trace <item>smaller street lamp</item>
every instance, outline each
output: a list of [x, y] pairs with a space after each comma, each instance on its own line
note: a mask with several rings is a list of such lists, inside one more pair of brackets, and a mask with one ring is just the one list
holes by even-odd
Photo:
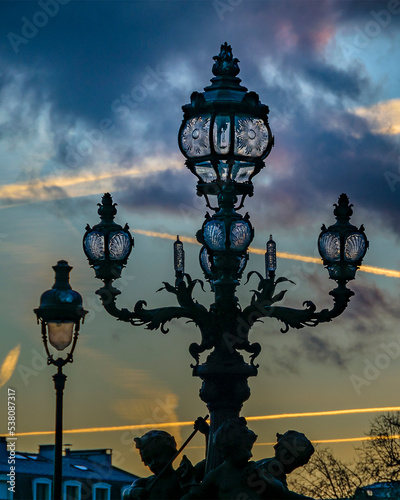
[[130, 233], [128, 223], [123, 227], [115, 223], [114, 219], [117, 212], [116, 205], [109, 193], [105, 193], [102, 198], [102, 203], [98, 205], [98, 213], [102, 222], [92, 227], [87, 224], [85, 234], [83, 238], [83, 249], [90, 265], [94, 268], [96, 277], [104, 281], [104, 287], [96, 292], [98, 294], [112, 307], [113, 303], [113, 298], [120, 292], [110, 285], [115, 280], [120, 278], [122, 270], [125, 266], [134, 245], [134, 240]]
[[[66, 376], [62, 371], [63, 366], [73, 361], [73, 353], [75, 349], [79, 333], [80, 323], [88, 312], [83, 309], [81, 295], [72, 289], [69, 283], [69, 274], [72, 268], [66, 261], [60, 260], [53, 268], [55, 272], [55, 282], [52, 288], [44, 292], [41, 296], [39, 308], [33, 310], [42, 326], [42, 338], [47, 356], [47, 364], [57, 366], [57, 372], [53, 377], [56, 394], [55, 439], [54, 475], [53, 486], [53, 500], [62, 500], [62, 460], [63, 398]], [[58, 351], [62, 351], [71, 345], [69, 352], [65, 358], [58, 357], [56, 360], [50, 352], [48, 343]]]
[[327, 268], [329, 273], [330, 279], [346, 282], [354, 279], [356, 271], [361, 264], [369, 245], [369, 243], [365, 234], [363, 225], [358, 229], [348, 221], [353, 213], [352, 206], [349, 202], [347, 195], [343, 193], [339, 196], [338, 204], [335, 204], [334, 214], [336, 218], [337, 222], [327, 228], [324, 224], [318, 240], [318, 248], [324, 264]]

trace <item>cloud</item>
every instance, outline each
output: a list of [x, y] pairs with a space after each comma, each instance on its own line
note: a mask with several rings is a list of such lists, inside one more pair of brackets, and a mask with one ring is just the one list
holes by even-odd
[[[393, 325], [399, 323], [400, 313], [396, 306], [398, 299], [379, 288], [374, 284], [363, 284], [358, 280], [349, 286], [355, 293], [348, 306], [340, 317], [327, 324], [318, 326], [317, 328], [307, 327], [301, 330], [290, 330], [286, 335], [292, 335], [290, 343], [275, 341], [274, 345], [263, 344], [263, 351], [270, 353], [269, 358], [267, 372], [273, 374], [286, 372], [301, 373], [301, 363], [307, 363], [329, 365], [342, 370], [348, 369], [354, 360], [370, 351], [375, 351], [382, 338], [389, 339], [394, 335]], [[317, 306], [317, 311], [325, 307], [331, 310], [333, 303], [325, 302], [328, 298], [325, 281], [316, 274], [310, 274], [307, 282], [312, 285], [315, 293], [319, 298], [315, 302]]]
[[[107, 165], [114, 170], [140, 165], [147, 181], [116, 182], [117, 189], [130, 188], [133, 195], [124, 199], [130, 206], [165, 209], [180, 214], [179, 204], [193, 206], [194, 184], [187, 172], [170, 172], [147, 178], [143, 159], [152, 157], [164, 162], [166, 158], [179, 155], [176, 138], [182, 117], [180, 106], [188, 102], [190, 93], [207, 85], [211, 76], [212, 56], [218, 53], [220, 43], [227, 40], [241, 61], [243, 83], [260, 94], [263, 101], [271, 107], [271, 120], [277, 143], [267, 161], [271, 165], [268, 183], [257, 187], [258, 208], [264, 207], [277, 222], [288, 228], [308, 223], [310, 214], [326, 200], [333, 204], [341, 192], [346, 192], [357, 207], [375, 211], [376, 221], [398, 232], [399, 207], [384, 172], [398, 173], [398, 147], [391, 136], [378, 135], [370, 120], [370, 111], [383, 116], [387, 108], [373, 103], [382, 101], [380, 87], [375, 78], [360, 61], [332, 60], [327, 49], [342, 28], [364, 25], [371, 20], [371, 10], [382, 9], [382, 2], [333, 2], [327, 1], [265, 2], [243, 2], [226, 12], [226, 22], [222, 22], [211, 2], [174, 2], [173, 14], [170, 2], [98, 2], [94, 10], [92, 2], [69, 2], [35, 38], [22, 47], [18, 58], [2, 39], [0, 58], [5, 68], [0, 81], [4, 118], [0, 131], [3, 135], [3, 147], [25, 152], [19, 163], [21, 183], [31, 176], [46, 177], [67, 172], [78, 177]], [[31, 17], [39, 6], [6, 2], [3, 23], [9, 31], [19, 32], [22, 16]], [[400, 16], [393, 16], [391, 22], [379, 35], [383, 38], [391, 36]], [[92, 193], [75, 187], [75, 193]], [[362, 110], [370, 110], [363, 117]]]
[[[151, 179], [157, 175], [163, 176], [163, 166], [159, 160], [153, 158], [135, 167], [128, 169], [116, 169], [114, 165], [110, 165], [104, 164], [99, 167], [100, 173], [88, 173], [80, 175], [66, 175], [52, 176], [40, 178], [35, 177], [28, 182], [7, 184], [0, 186], [0, 200], [7, 204], [33, 203], [52, 200], [60, 200], [102, 193], [110, 189], [110, 184], [117, 189], [125, 189], [129, 186], [131, 181], [134, 184], [138, 182], [136, 179], [140, 178], [140, 182], [146, 182], [148, 176]], [[179, 170], [181, 166], [169, 160], [167, 173], [171, 177], [177, 175], [174, 169]], [[118, 178], [124, 178], [120, 183]], [[143, 180], [143, 172], [145, 173]]]
[[378, 103], [368, 107], [359, 107], [354, 110], [355, 114], [364, 118], [369, 122], [372, 132], [376, 134], [395, 135], [400, 133], [400, 99], [391, 99], [391, 100]]
[[4, 386], [9, 380], [12, 376], [16, 367], [20, 353], [21, 346], [18, 345], [10, 351], [7, 355], [0, 367], [0, 388]]

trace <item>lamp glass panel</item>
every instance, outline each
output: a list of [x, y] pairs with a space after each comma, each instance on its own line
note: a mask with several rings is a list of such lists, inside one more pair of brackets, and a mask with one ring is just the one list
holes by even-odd
[[344, 257], [346, 261], [351, 262], [356, 262], [361, 259], [362, 259], [365, 254], [366, 248], [366, 243], [365, 239], [363, 235], [359, 233], [353, 233], [346, 238], [344, 252]]
[[268, 130], [262, 119], [236, 116], [235, 119], [235, 144], [234, 153], [246, 157], [259, 158], [263, 156], [267, 150], [269, 137]]
[[64, 349], [69, 346], [72, 340], [74, 326], [75, 322], [47, 322], [48, 332], [48, 336], [50, 344], [58, 350], [60, 351]]
[[204, 240], [207, 246], [212, 250], [220, 251], [225, 250], [226, 235], [225, 226], [223, 222], [216, 220], [212, 220], [206, 224], [204, 228], [203, 233]]
[[122, 231], [110, 234], [109, 247], [109, 251], [110, 259], [118, 261], [125, 259], [129, 253], [131, 249], [131, 240], [128, 234]]
[[204, 273], [208, 276], [212, 275], [210, 258], [206, 247], [203, 246], [200, 252], [200, 264]]
[[243, 183], [248, 182], [255, 169], [255, 165], [251, 163], [243, 162], [238, 162], [238, 161], [233, 164], [231, 175], [231, 179], [239, 183]]
[[218, 165], [218, 170], [220, 179], [225, 182], [226, 181], [228, 180], [229, 166], [226, 162], [220, 161]]
[[210, 122], [210, 116], [200, 116], [189, 119], [186, 123], [181, 134], [181, 144], [182, 148], [188, 157], [191, 158], [206, 156], [211, 153], [209, 136]]
[[232, 223], [231, 227], [230, 236], [230, 248], [238, 251], [242, 251], [246, 249], [250, 243], [251, 239], [251, 230], [249, 224], [243, 221], [237, 221]]
[[217, 177], [216, 173], [211, 163], [212, 162], [203, 162], [196, 164], [194, 168], [196, 173], [201, 179], [204, 182], [209, 183], [214, 181], [218, 178]]
[[105, 259], [105, 249], [104, 236], [101, 232], [93, 231], [86, 235], [84, 242], [84, 247], [86, 252], [90, 259], [95, 260], [101, 260]]
[[340, 239], [338, 234], [329, 232], [324, 234], [320, 237], [319, 246], [320, 252], [324, 259], [331, 262], [340, 261]]
[[217, 154], [228, 154], [230, 149], [230, 137], [231, 133], [230, 116], [217, 115], [214, 122], [213, 133], [214, 148]]

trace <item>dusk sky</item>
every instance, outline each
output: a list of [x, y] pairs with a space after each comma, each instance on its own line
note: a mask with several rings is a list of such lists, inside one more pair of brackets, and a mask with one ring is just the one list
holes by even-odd
[[[167, 335], [117, 322], [102, 309], [94, 290], [101, 288], [81, 249], [86, 224], [98, 224], [97, 205], [104, 192], [110, 192], [118, 206], [117, 222], [131, 227], [136, 244], [117, 287], [122, 291], [118, 305], [131, 308], [141, 298], [152, 308], [176, 304], [166, 291], [156, 293], [164, 281], [174, 282], [172, 239], [151, 236], [151, 232], [192, 238], [204, 222], [205, 202], [196, 196], [196, 179], [186, 168], [176, 140], [184, 106], [193, 91], [202, 91], [212, 76], [212, 59], [226, 41], [239, 61], [241, 82], [270, 107], [270, 121], [276, 144], [254, 183], [254, 197], [247, 200], [242, 213], [249, 212], [256, 232], [252, 247], [260, 250], [272, 233], [278, 251], [317, 258], [317, 240], [322, 223], [334, 224], [333, 205], [344, 192], [354, 205], [353, 225], [364, 224], [370, 247], [363, 264], [379, 269], [360, 271], [349, 287], [356, 292], [345, 313], [331, 323], [280, 334], [281, 324], [272, 319], [256, 325], [251, 340], [262, 344], [258, 377], [249, 380], [252, 395], [242, 410], [245, 417], [399, 406], [400, 346], [399, 310], [400, 288], [400, 145], [400, 1], [304, 0], [130, 0], [84, 1], [72, 0], [0, 1], [0, 263], [1, 269], [0, 432], [5, 434], [7, 386], [17, 390], [17, 432], [23, 433], [54, 431], [55, 393], [52, 378], [55, 368], [46, 366], [40, 328], [33, 313], [42, 293], [54, 284], [53, 265], [62, 258], [72, 265], [71, 286], [81, 294], [89, 314], [81, 330], [72, 365], [65, 367], [64, 430], [100, 428], [104, 431], [65, 434], [64, 441], [76, 448], [113, 448], [115, 466], [145, 475], [132, 439], [148, 429], [109, 430], [105, 428], [149, 424], [158, 429], [164, 422], [177, 423], [169, 429], [181, 444], [192, 428], [180, 425], [208, 412], [198, 395], [201, 381], [191, 376], [189, 345], [201, 339], [196, 327], [174, 320]], [[249, 425], [259, 436], [254, 452], [255, 459], [271, 456], [276, 433], [296, 428], [314, 441], [363, 437], [375, 412], [249, 421]], [[280, 257], [276, 274], [294, 280], [282, 305], [299, 308], [305, 300], [313, 300], [319, 309], [332, 305], [329, 292], [335, 285], [322, 265]], [[19, 436], [18, 450], [36, 452], [39, 444], [53, 443], [53, 434]], [[186, 271], [196, 278], [204, 278], [198, 263], [199, 245], [186, 242]], [[339, 458], [350, 458], [357, 442], [330, 444]], [[243, 308], [247, 305], [256, 282], [242, 283], [237, 295]], [[197, 436], [186, 453], [193, 462], [202, 458], [202, 438]], [[264, 271], [263, 255], [252, 253], [246, 269]], [[214, 300], [207, 283], [206, 293], [197, 289], [195, 298], [207, 306]]]

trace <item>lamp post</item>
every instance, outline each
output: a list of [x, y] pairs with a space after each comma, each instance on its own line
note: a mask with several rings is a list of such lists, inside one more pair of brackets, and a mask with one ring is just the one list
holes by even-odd
[[[61, 260], [53, 268], [55, 272], [55, 282], [52, 288], [44, 292], [41, 296], [39, 308], [33, 310], [41, 324], [42, 338], [47, 356], [47, 364], [57, 366], [57, 372], [53, 377], [56, 394], [55, 439], [55, 446], [53, 492], [53, 500], [62, 500], [62, 442], [63, 420], [63, 393], [67, 376], [62, 371], [63, 366], [73, 362], [73, 353], [75, 349], [79, 333], [80, 323], [87, 313], [82, 306], [82, 298], [80, 294], [72, 289], [69, 283], [69, 274], [72, 268], [66, 261]], [[58, 351], [62, 351], [71, 345], [69, 352], [65, 358], [54, 358], [49, 349], [48, 343]]]
[[[347, 195], [342, 194], [334, 212], [337, 222], [327, 229], [324, 225], [317, 244], [324, 264], [338, 287], [330, 292], [334, 300], [333, 309], [317, 311], [313, 302], [305, 301], [303, 309], [294, 309], [275, 305], [284, 298], [286, 291], [275, 292], [276, 286], [289, 280], [283, 277], [276, 278], [276, 245], [271, 236], [266, 245], [265, 264], [265, 277], [255, 270], [248, 273], [248, 279], [255, 274], [259, 279], [258, 289], [254, 293], [247, 307], [241, 308], [235, 293], [248, 261], [248, 248], [255, 234], [248, 214], [239, 214], [247, 196], [252, 196], [254, 190], [252, 180], [265, 166], [264, 161], [275, 143], [268, 121], [269, 108], [260, 102], [259, 97], [255, 92], [249, 92], [240, 84], [238, 59], [233, 58], [231, 47], [225, 43], [215, 60], [211, 85], [205, 88], [203, 93], [193, 92], [190, 104], [183, 106], [184, 116], [179, 133], [179, 147], [186, 159], [186, 165], [197, 178], [197, 194], [204, 197], [206, 205], [214, 214], [207, 213], [202, 227], [197, 233], [197, 240], [202, 245], [199, 256], [200, 265], [215, 297], [215, 302], [207, 309], [192, 297], [195, 285], [202, 282], [185, 273], [183, 246], [178, 237], [174, 245], [175, 286], [164, 282], [164, 289], [176, 296], [178, 306], [153, 309], [146, 309], [146, 301], [139, 300], [132, 311], [117, 308], [116, 301], [119, 291], [112, 284], [121, 274], [133, 245], [127, 225], [123, 228], [113, 222], [117, 208], [108, 192], [103, 197], [98, 211], [103, 222], [92, 228], [87, 226], [83, 242], [84, 251], [97, 276], [105, 285], [97, 291], [106, 310], [117, 319], [167, 333], [166, 323], [175, 318], [188, 318], [196, 324], [201, 334], [201, 343], [191, 343], [188, 350], [196, 362], [192, 366], [193, 375], [202, 379], [200, 396], [210, 410], [210, 433], [207, 457], [207, 472], [218, 465], [221, 459], [213, 445], [213, 434], [225, 419], [239, 416], [243, 403], [251, 396], [247, 378], [258, 375], [255, 360], [261, 350], [260, 344], [249, 342], [249, 333], [254, 323], [262, 318], [275, 318], [284, 323], [283, 332], [330, 321], [344, 311], [353, 292], [346, 287], [347, 283], [354, 278], [368, 247], [368, 242], [362, 226], [358, 229], [349, 222], [352, 211]], [[119, 244], [111, 250], [111, 239], [118, 234]], [[211, 351], [204, 363], [200, 363], [200, 355], [207, 351]], [[247, 362], [241, 352], [249, 354]]]

